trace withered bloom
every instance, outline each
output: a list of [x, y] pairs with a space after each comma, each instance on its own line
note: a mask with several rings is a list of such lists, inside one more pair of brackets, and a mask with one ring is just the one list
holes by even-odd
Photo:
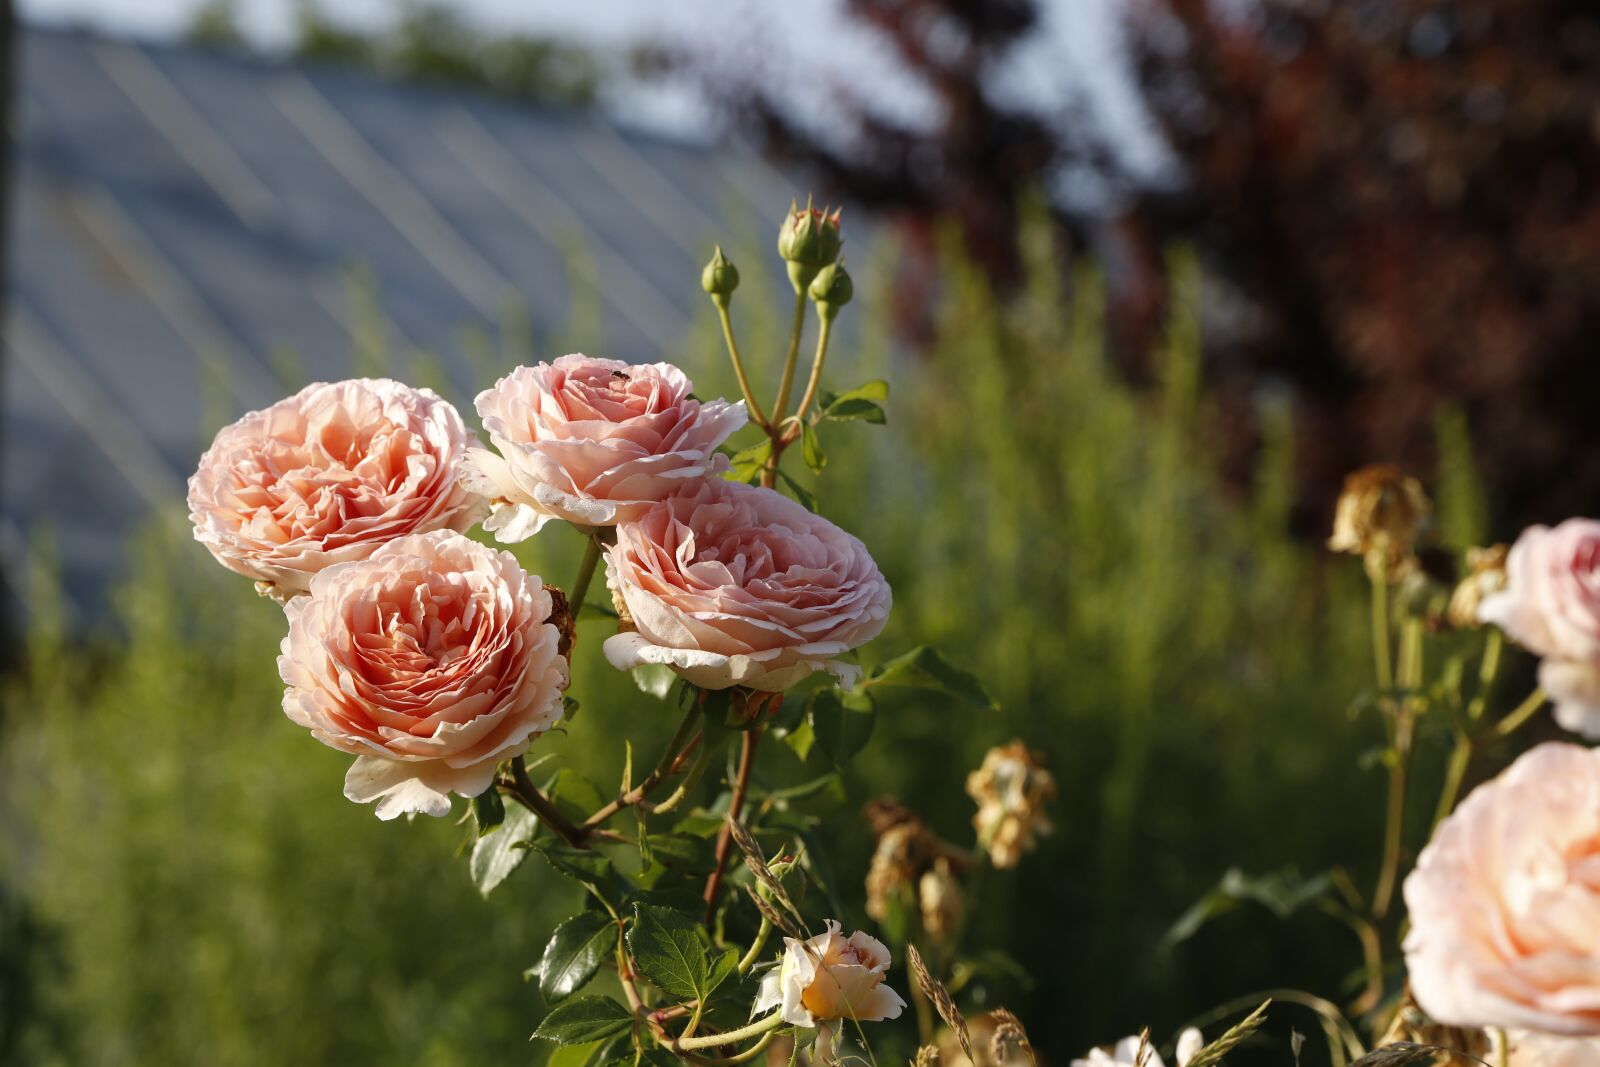
[[1020, 741], [990, 749], [979, 768], [967, 776], [966, 791], [978, 803], [978, 810], [973, 820], [980, 846], [987, 851], [995, 868], [1008, 868], [1017, 865], [1023, 853], [1034, 849], [1037, 837], [1049, 834], [1053, 828], [1043, 808], [1057, 792], [1054, 778], [1041, 764], [1041, 760]]
[[1506, 564], [1510, 547], [1501, 543], [1484, 548], [1470, 548], [1467, 552], [1467, 562], [1471, 572], [1454, 588], [1447, 610], [1447, 619], [1452, 626], [1462, 629], [1475, 628], [1483, 625], [1479, 615], [1479, 607], [1486, 596], [1503, 591], [1507, 585]]
[[1348, 476], [1337, 504], [1333, 533], [1328, 542], [1330, 550], [1362, 556], [1369, 574], [1376, 580], [1392, 582], [1403, 576], [1413, 556], [1414, 548], [1431, 514], [1431, 504], [1420, 483], [1391, 464], [1366, 466]]

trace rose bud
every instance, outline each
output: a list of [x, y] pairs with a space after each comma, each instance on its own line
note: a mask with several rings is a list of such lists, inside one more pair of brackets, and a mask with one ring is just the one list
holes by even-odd
[[691, 396], [692, 382], [676, 367], [663, 363], [639, 365], [575, 354], [517, 369], [478, 396], [475, 404], [497, 453], [479, 448], [468, 453], [467, 471], [475, 487], [493, 500], [494, 512], [484, 524], [504, 544], [529, 538], [553, 518], [588, 527], [610, 526], [634, 516], [683, 487], [726, 469], [726, 459], [715, 450], [745, 423], [745, 405], [721, 400], [702, 402]]
[[525, 573], [509, 552], [493, 550], [447, 530], [392, 541], [367, 560], [326, 568], [312, 580], [310, 594], [286, 605], [289, 627], [278, 662], [285, 714], [325, 744], [357, 756], [345, 779], [345, 796], [359, 804], [379, 799], [376, 815], [386, 820], [408, 812], [448, 815], [451, 792], [472, 798], [493, 784], [497, 762], [519, 754], [561, 717], [568, 675], [551, 594], [536, 577]]
[[973, 820], [981, 847], [987, 851], [996, 868], [1014, 868], [1024, 853], [1036, 847], [1036, 838], [1051, 833], [1052, 826], [1044, 811], [1045, 804], [1054, 797], [1056, 788], [1053, 776], [1043, 768], [1037, 756], [1018, 740], [1008, 745], [996, 747], [987, 752], [979, 768], [968, 775], [965, 791], [977, 802], [979, 809]]
[[1403, 945], [1412, 992], [1418, 1004], [1434, 1021], [1453, 1026], [1539, 1030], [1548, 1034], [1600, 1036], [1600, 751], [1552, 741], [1532, 748], [1495, 779], [1478, 787], [1441, 823], [1405, 883], [1404, 894], [1411, 926]]
[[332, 383], [316, 383], [265, 409], [251, 412], [219, 432], [188, 483], [188, 503], [196, 537], [226, 568], [256, 580], [261, 591], [281, 599], [305, 592], [315, 574], [331, 565], [365, 559], [394, 538], [441, 529], [465, 531], [485, 512], [486, 501], [462, 484], [460, 465], [474, 439], [454, 407], [431, 391], [384, 379], [356, 379]]
[[808, 291], [811, 299], [816, 303], [819, 314], [825, 320], [832, 321], [843, 306], [849, 303], [853, 295], [853, 283], [842, 260], [822, 267], [810, 285]]
[[1560, 726], [1594, 740], [1600, 737], [1600, 521], [1571, 518], [1555, 527], [1533, 526], [1523, 532], [1507, 554], [1503, 590], [1485, 596], [1479, 607], [1479, 618], [1498, 626], [1511, 638], [1542, 658], [1538, 680], [1554, 704], [1554, 717]]
[[858, 930], [846, 939], [838, 922], [828, 919], [826, 932], [805, 941], [787, 938], [780, 964], [765, 975], [751, 1013], [756, 1015], [777, 1009], [786, 1023], [818, 1030], [823, 1059], [828, 1059], [835, 1044], [841, 1019], [865, 1022], [897, 1019], [906, 1003], [883, 979], [892, 959], [884, 944]]
[[809, 197], [807, 204], [802, 210], [795, 200], [780, 229], [778, 244], [779, 255], [788, 263], [788, 274], [797, 294], [805, 292], [820, 270], [838, 257], [842, 244], [840, 228], [841, 210], [836, 208], [831, 214], [825, 209], [816, 209]]
[[710, 478], [650, 508], [634, 520], [618, 524], [616, 543], [606, 551], [608, 585], [623, 598], [635, 630], [608, 638], [603, 649], [612, 665], [623, 671], [645, 664], [665, 664], [697, 687], [720, 690], [733, 686], [780, 693], [820, 669], [851, 683], [861, 668], [838, 657], [875, 637], [887, 621], [893, 594], [864, 545], [856, 538], [774, 490]]
[[1348, 476], [1337, 504], [1333, 534], [1327, 544], [1331, 550], [1363, 556], [1368, 573], [1376, 580], [1392, 582], [1404, 575], [1417, 541], [1431, 513], [1431, 505], [1417, 479], [1404, 475], [1393, 465], [1381, 464], [1364, 467]]
[[719, 244], [715, 249], [714, 254], [703, 270], [701, 280], [703, 289], [710, 295], [719, 308], [727, 309], [732, 293], [739, 287], [740, 275], [735, 265], [725, 257]]

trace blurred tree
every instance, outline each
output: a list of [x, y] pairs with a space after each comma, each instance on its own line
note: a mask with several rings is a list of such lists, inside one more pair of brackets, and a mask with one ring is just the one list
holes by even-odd
[[239, 25], [237, 0], [207, 0], [195, 11], [185, 36], [192, 43], [212, 48], [233, 49], [243, 48], [247, 43]]
[[1246, 299], [1227, 343], [1238, 355], [1218, 370], [1247, 387], [1270, 376], [1292, 382], [1318, 432], [1304, 435], [1311, 480], [1326, 485], [1359, 459], [1383, 457], [1426, 468], [1440, 402], [1463, 406], [1478, 437], [1482, 467], [1513, 515], [1552, 518], [1590, 507], [1600, 489], [1600, 442], [1590, 410], [1600, 374], [1592, 349], [1600, 318], [1600, 10], [1580, 0], [1368, 0], [1344, 3], [1267, 0], [1245, 7], [1213, 0], [1149, 0], [1133, 14], [1133, 41], [1146, 100], [1185, 172], [1177, 190], [1145, 192], [1137, 215], [1150, 239], [1198, 238], [1212, 265]]

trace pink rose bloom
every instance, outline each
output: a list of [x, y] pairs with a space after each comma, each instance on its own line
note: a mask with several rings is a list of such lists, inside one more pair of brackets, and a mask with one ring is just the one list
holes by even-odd
[[306, 591], [314, 574], [330, 565], [363, 559], [394, 538], [439, 529], [466, 530], [482, 515], [485, 502], [460, 484], [460, 463], [473, 439], [454, 407], [430, 391], [382, 378], [314, 384], [266, 409], [252, 412], [220, 431], [189, 481], [188, 502], [196, 536], [226, 568], [273, 586], [280, 597]]
[[773, 490], [713, 479], [653, 506], [635, 521], [618, 525], [616, 544], [607, 550], [608, 584], [623, 600], [636, 632], [619, 633], [605, 641], [605, 656], [620, 670], [647, 664], [666, 664], [694, 685], [715, 690], [737, 685], [764, 691], [784, 691], [816, 670], [828, 670], [849, 684], [860, 669], [836, 658], [879, 634], [891, 608], [891, 591], [862, 542]]
[[469, 461], [476, 473], [473, 485], [494, 501], [495, 512], [485, 524], [505, 544], [525, 540], [553, 518], [584, 526], [609, 526], [634, 517], [691, 481], [720, 473], [727, 463], [715, 450], [747, 421], [743, 404], [716, 400], [703, 403], [690, 397], [692, 383], [678, 368], [664, 363], [638, 365], [575, 354], [515, 371], [478, 396], [475, 404], [497, 453], [474, 448]]
[[1600, 751], [1569, 744], [1543, 743], [1523, 755], [1496, 779], [1477, 788], [1439, 827], [1404, 886], [1411, 925], [1404, 947], [1412, 990], [1421, 1009], [1438, 1022], [1464, 1027], [1497, 1027], [1573, 1036], [1600, 1035]]
[[440, 531], [395, 540], [364, 561], [330, 567], [312, 579], [310, 595], [287, 604], [289, 627], [277, 665], [286, 688], [284, 712], [325, 744], [357, 756], [345, 779], [345, 796], [359, 803], [380, 800], [376, 814], [386, 820], [410, 811], [442, 816], [450, 810], [449, 792], [476, 797], [492, 784], [497, 762], [515, 756], [559, 718], [568, 675], [550, 594], [506, 552], [489, 549], [453, 532]]
[[1484, 598], [1478, 611], [1481, 619], [1501, 627], [1514, 640], [1544, 658], [1539, 670], [1539, 682], [1555, 704], [1554, 716], [1560, 725], [1591, 739], [1600, 738], [1600, 521], [1572, 518], [1555, 527], [1533, 526], [1524, 531], [1514, 544], [1506, 561], [1506, 588]]

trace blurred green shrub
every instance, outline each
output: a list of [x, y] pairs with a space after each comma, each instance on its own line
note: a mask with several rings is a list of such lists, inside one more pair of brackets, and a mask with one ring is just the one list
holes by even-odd
[[[1375, 851], [1376, 776], [1352, 771], [1363, 731], [1344, 711], [1368, 675], [1360, 576], [1323, 566], [1319, 550], [1287, 538], [1293, 426], [1273, 407], [1254, 492], [1224, 490], [1209, 445], [1219, 425], [1199, 383], [1195, 305], [1204, 298], [1192, 267], [1176, 262], [1181, 303], [1154, 394], [1129, 389], [1107, 368], [1093, 276], [1062, 283], [1038, 226], [1028, 294], [1002, 309], [954, 254], [940, 304], [940, 338], [925, 358], [895, 355], [886, 339], [887, 310], [869, 298], [892, 255], [858, 270], [869, 309], [827, 375], [835, 388], [876, 376], [893, 381], [888, 428], [829, 423], [822, 508], [868, 543], [897, 592], [891, 627], [867, 654], [882, 659], [927, 641], [981, 675], [1002, 709], [985, 715], [919, 698], [889, 706], [850, 789], [850, 806], [889, 793], [920, 810], [951, 840], [969, 836], [964, 777], [988, 746], [1017, 737], [1046, 752], [1060, 785], [1055, 834], [1015, 877], [989, 876], [974, 895], [978, 939], [1019, 959], [1036, 981], [1007, 995], [1051, 1061], [1149, 1025], [1161, 1036], [1223, 997], [1266, 985], [1301, 984], [1335, 996], [1356, 955], [1333, 924], [1221, 920], [1171, 955], [1157, 951], [1162, 932], [1230, 866], [1312, 869]], [[27, 667], [8, 687], [0, 768], [0, 884], [59, 965], [38, 964], [27, 1025], [14, 1027], [24, 1062], [75, 1064], [481, 1063], [522, 1061], [540, 1006], [518, 975], [534, 962], [566, 891], [531, 861], [487, 903], [477, 898], [458, 850], [467, 832], [444, 821], [383, 824], [339, 795], [346, 760], [282, 721], [273, 661], [282, 627], [276, 607], [212, 564], [174, 515], [133, 553], [117, 627], [90, 643], [66, 641], [40, 592]], [[659, 748], [666, 718], [598, 660], [606, 619], [585, 623], [573, 692], [582, 702], [577, 737], [547, 740], [608, 788], [622, 764], [621, 735], [646, 754]], [[704, 395], [733, 394], [708, 312], [680, 357]], [[845, 816], [832, 843], [857, 920], [870, 831]], [[528, 566], [564, 585], [576, 561], [576, 539], [547, 534], [518, 549]], [[777, 331], [747, 300], [734, 306], [762, 382], [776, 371], [757, 354]], [[768, 753], [764, 774], [810, 776], [784, 753]], [[19, 941], [0, 945], [0, 963], [31, 960]]]

